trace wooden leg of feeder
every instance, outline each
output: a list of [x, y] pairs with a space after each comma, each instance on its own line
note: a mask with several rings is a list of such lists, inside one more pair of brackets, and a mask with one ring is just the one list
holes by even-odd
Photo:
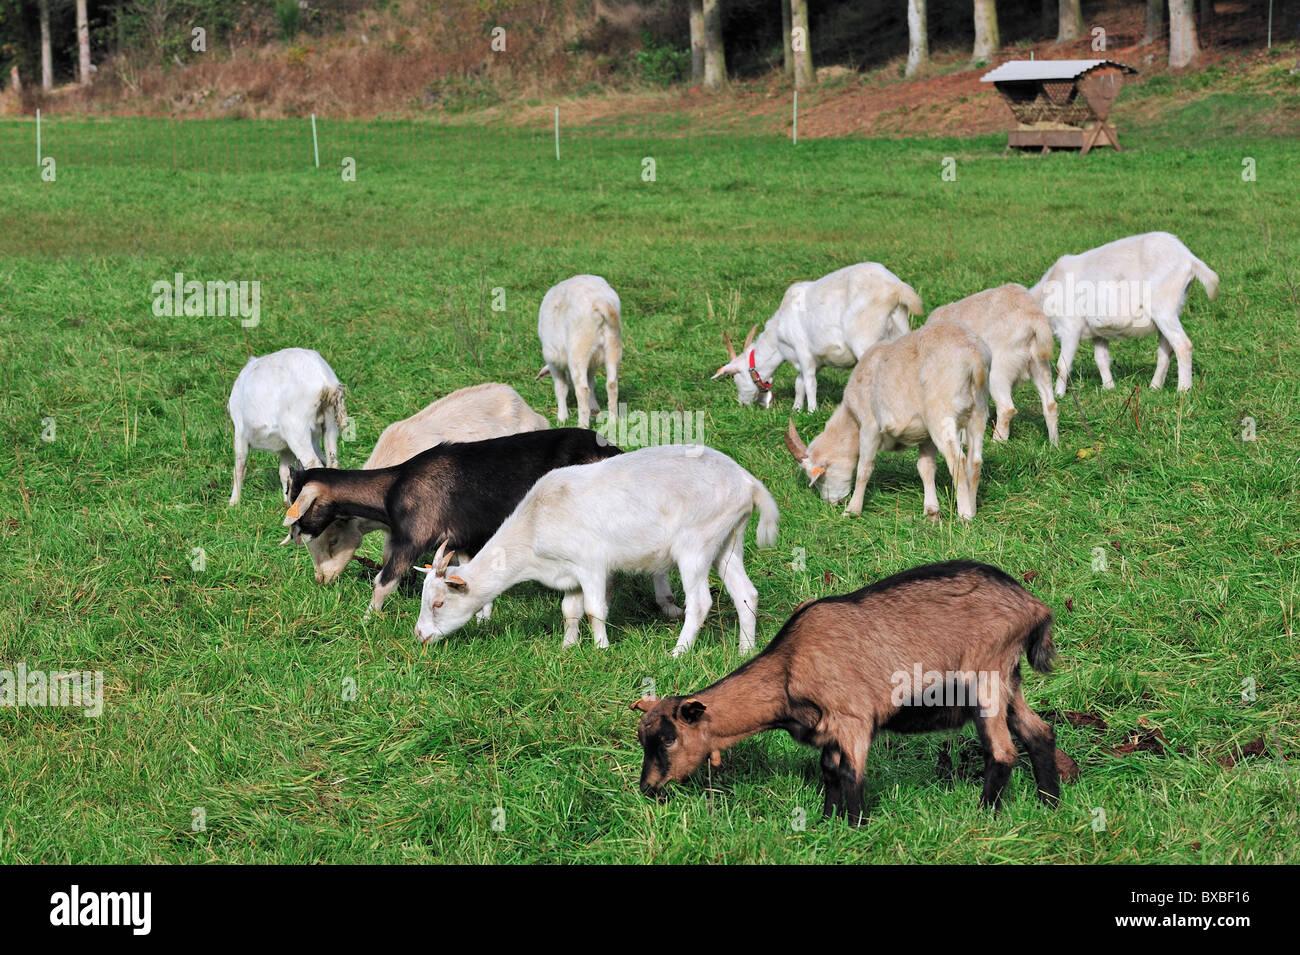
[[1111, 126], [1105, 126], [1104, 129], [1106, 135], [1117, 152], [1123, 151], [1118, 141], [1117, 134], [1117, 130]]
[[1082, 143], [1081, 156], [1086, 156], [1101, 134], [1104, 124], [1101, 124], [1091, 129], [1085, 131]]

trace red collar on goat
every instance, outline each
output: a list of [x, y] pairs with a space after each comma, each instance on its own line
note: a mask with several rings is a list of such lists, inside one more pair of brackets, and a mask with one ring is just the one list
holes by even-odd
[[756, 387], [761, 391], [770, 391], [772, 387], [772, 382], [764, 382], [756, 368], [755, 359], [755, 350], [751, 349], [749, 353], [749, 373]]

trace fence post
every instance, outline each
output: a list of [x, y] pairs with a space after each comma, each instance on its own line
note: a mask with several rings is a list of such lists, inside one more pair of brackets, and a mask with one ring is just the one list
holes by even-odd
[[798, 91], [795, 89], [793, 100], [793, 145], [797, 145], [797, 122], [798, 100]]
[[558, 105], [555, 108], [554, 132], [555, 138], [555, 153], [557, 162], [560, 158], [559, 133], [559, 110]]
[[319, 154], [317, 132], [315, 113], [311, 113], [311, 120], [315, 166], [318, 170], [319, 166]]
[[41, 112], [39, 108], [36, 111], [36, 135], [37, 157], [37, 166], [40, 167], [42, 158], [41, 133]]

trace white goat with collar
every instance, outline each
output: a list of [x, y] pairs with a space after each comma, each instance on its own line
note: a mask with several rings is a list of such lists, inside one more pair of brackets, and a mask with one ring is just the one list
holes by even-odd
[[738, 400], [743, 406], [758, 403], [765, 408], [771, 405], [773, 375], [787, 361], [796, 367], [794, 410], [803, 410], [806, 398], [808, 411], [817, 410], [817, 371], [822, 366], [851, 367], [876, 343], [893, 341], [910, 330], [909, 316], [923, 313], [921, 299], [913, 289], [879, 263], [862, 263], [842, 268], [817, 280], [796, 282], [788, 288], [779, 307], [756, 338], [757, 324], [751, 329], [739, 354], [733, 349], [729, 335], [723, 333], [731, 359], [711, 377], [732, 376], [738, 389]]

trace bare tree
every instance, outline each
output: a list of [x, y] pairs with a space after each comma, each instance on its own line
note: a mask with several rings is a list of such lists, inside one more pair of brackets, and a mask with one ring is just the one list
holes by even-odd
[[928, 29], [927, 22], [927, 0], [907, 0], [907, 17], [909, 38], [908, 55], [905, 74], [908, 78], [914, 76], [929, 63]]
[[1151, 45], [1159, 39], [1163, 20], [1164, 0], [1146, 0], [1145, 31], [1141, 45]]
[[709, 89], [718, 89], [725, 85], [727, 77], [724, 45], [723, 40], [721, 0], [702, 0], [704, 51], [704, 86]]
[[40, 0], [39, 7], [40, 50], [41, 62], [41, 89], [48, 92], [53, 88], [53, 75], [49, 0]]
[[1169, 54], [1169, 66], [1173, 69], [1183, 68], [1193, 62], [1199, 54], [1194, 13], [1194, 0], [1169, 0], [1170, 45]]
[[1079, 38], [1083, 32], [1083, 25], [1080, 0], [1059, 0], [1058, 9], [1058, 31], [1056, 42], [1061, 43], [1068, 42]]
[[799, 88], [804, 88], [813, 84], [815, 77], [812, 57], [807, 0], [790, 0], [791, 14], [791, 39], [795, 86]]
[[1000, 46], [1000, 41], [996, 9], [996, 0], [974, 0], [974, 15], [975, 39], [972, 57], [972, 62], [991, 62]]
[[782, 20], [783, 50], [783, 74], [788, 79], [792, 79], [794, 75], [794, 59], [792, 45], [791, 31], [792, 25], [790, 0], [779, 0], [781, 8]]
[[90, 42], [87, 5], [87, 0], [76, 0], [76, 11], [77, 33], [79, 56], [79, 81], [81, 85], [87, 85], [90, 81], [91, 60], [90, 55]]
[[697, 84], [703, 80], [705, 69], [705, 49], [703, 0], [689, 0], [689, 22], [691, 57], [691, 82]]

